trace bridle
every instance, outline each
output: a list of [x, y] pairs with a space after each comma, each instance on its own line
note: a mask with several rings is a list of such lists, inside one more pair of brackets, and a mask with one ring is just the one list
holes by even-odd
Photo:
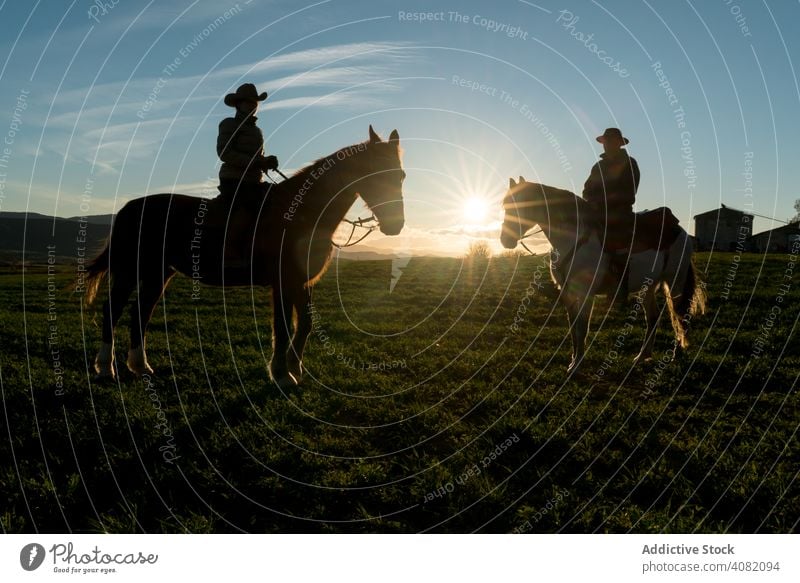
[[543, 229], [539, 225], [538, 229], [527, 233], [521, 237], [518, 241], [527, 252], [532, 256], [537, 255], [531, 251], [529, 247], [525, 244], [524, 239], [530, 238], [534, 235], [542, 233]]
[[[374, 214], [364, 218], [359, 217], [355, 220], [344, 218], [342, 221], [351, 225], [351, 230], [346, 242], [340, 245], [331, 239], [332, 245], [340, 249], [353, 246], [363, 241], [373, 232], [379, 228], [378, 220]], [[365, 233], [354, 242], [353, 239], [357, 227], [361, 227], [366, 229]], [[273, 170], [281, 176], [285, 180], [289, 179], [285, 174], [275, 167]], [[278, 185], [275, 181], [270, 178], [271, 184]]]
[[[573, 258], [575, 254], [590, 238], [590, 232], [585, 229], [580, 229], [583, 231], [581, 235], [569, 251], [562, 255], [554, 246], [551, 252], [551, 264], [554, 264], [555, 269], [561, 272], [561, 266], [571, 264]], [[537, 229], [526, 233], [517, 240], [530, 255], [535, 255], [525, 243], [523, 240], [544, 232], [542, 226], [527, 219], [523, 219], [533, 224], [539, 225]], [[518, 209], [522, 206], [534, 205], [534, 201], [522, 201], [519, 203], [513, 198], [513, 208], [517, 211], [515, 218], [521, 229], [524, 220], [519, 216]], [[555, 213], [553, 209], [549, 209], [552, 216], [548, 224], [563, 222], [563, 218], [560, 213]], [[566, 280], [566, 275], [562, 273], [562, 277]]]
[[[336, 247], [340, 249], [353, 246], [359, 243], [365, 239], [379, 227], [378, 220], [374, 215], [372, 215], [366, 218], [359, 218], [355, 220], [351, 220], [346, 218], [342, 221], [351, 225], [351, 231], [347, 241], [343, 244], [339, 244], [331, 240], [331, 243]], [[352, 241], [355, 233], [356, 227], [362, 227], [368, 230], [363, 235], [355, 241]], [[376, 224], [367, 224], [372, 222]]]
[[544, 229], [539, 225], [528, 219], [522, 219], [519, 214], [519, 209], [523, 206], [529, 206], [533, 204], [533, 201], [523, 201], [517, 202], [516, 198], [512, 194], [512, 199], [513, 207], [516, 212], [514, 216], [515, 222], [517, 222], [521, 230], [523, 224], [523, 220], [530, 223], [532, 228], [536, 225], [536, 229], [532, 231], [526, 232], [518, 238], [517, 242], [532, 256], [537, 255], [525, 244], [524, 240], [536, 235], [544, 232]]

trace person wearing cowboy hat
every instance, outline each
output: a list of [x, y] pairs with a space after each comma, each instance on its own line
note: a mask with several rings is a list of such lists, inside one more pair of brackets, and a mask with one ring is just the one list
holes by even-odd
[[604, 153], [600, 155], [601, 160], [592, 167], [589, 178], [586, 180], [583, 191], [583, 198], [593, 206], [600, 208], [607, 206], [609, 214], [629, 214], [633, 212], [632, 208], [635, 202], [635, 197], [640, 179], [640, 172], [636, 160], [628, 155], [627, 151], [622, 147], [629, 143], [618, 128], [608, 128], [596, 140], [603, 145]]
[[[598, 223], [599, 235], [606, 251], [612, 251], [611, 271], [618, 275], [621, 281], [627, 259], [627, 248], [631, 245], [635, 223], [633, 208], [640, 179], [640, 171], [637, 163], [624, 148], [629, 142], [618, 128], [608, 128], [596, 140], [603, 145], [604, 153], [600, 155], [600, 160], [592, 168], [583, 190], [583, 197], [589, 204]], [[621, 304], [628, 297], [624, 285], [616, 295]]]
[[267, 92], [258, 93], [255, 86], [249, 82], [238, 87], [235, 93], [229, 93], [224, 98], [225, 104], [236, 109], [235, 117], [229, 117], [220, 122], [217, 143], [217, 153], [222, 162], [219, 173], [219, 198], [231, 203], [235, 198], [245, 203], [257, 199], [265, 193], [262, 177], [263, 172], [278, 169], [278, 159], [274, 156], [264, 156], [264, 140], [262, 132], [256, 125], [259, 102], [267, 99]]

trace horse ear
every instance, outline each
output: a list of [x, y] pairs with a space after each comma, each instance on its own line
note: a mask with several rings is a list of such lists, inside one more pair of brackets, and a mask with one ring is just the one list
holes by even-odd
[[389, 142], [397, 144], [399, 144], [399, 134], [395, 128], [391, 133], [389, 138]]
[[374, 130], [371, 124], [369, 127], [369, 134], [370, 142], [373, 143], [381, 142], [381, 139]]
[[520, 176], [519, 177], [519, 183], [525, 183], [526, 181], [524, 177]]
[[514, 180], [513, 178], [509, 178], [509, 188], [512, 188], [516, 186], [517, 185]]

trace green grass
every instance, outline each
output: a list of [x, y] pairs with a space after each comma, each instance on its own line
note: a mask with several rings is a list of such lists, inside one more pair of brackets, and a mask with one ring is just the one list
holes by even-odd
[[[533, 532], [785, 532], [796, 529], [800, 515], [797, 381], [800, 365], [796, 326], [800, 312], [799, 273], [782, 303], [776, 304], [779, 283], [787, 267], [787, 256], [744, 256], [728, 300], [721, 297], [732, 254], [697, 257], [710, 297], [709, 313], [693, 322], [688, 354], [660, 369], [657, 362], [630, 367], [643, 336], [643, 322], [626, 339], [616, 359], [608, 357], [627, 314], [615, 311], [604, 317], [605, 300], [597, 299], [587, 361], [581, 377], [564, 381], [571, 350], [565, 314], [548, 296], [549, 277], [522, 314], [519, 307], [530, 282], [543, 274], [540, 257], [500, 258], [471, 264], [452, 259], [412, 259], [390, 295], [390, 262], [342, 262], [333, 265], [314, 294], [319, 319], [306, 353], [307, 381], [286, 395], [268, 383], [266, 363], [270, 355], [270, 309], [267, 290], [202, 288], [200, 300], [191, 300], [191, 280], [176, 278], [155, 314], [148, 337], [148, 356], [156, 371], [151, 387], [123, 371], [119, 383], [95, 384], [88, 370], [99, 344], [99, 303], [81, 314], [79, 298], [65, 290], [71, 274], [59, 274], [52, 322], [49, 317], [46, 273], [0, 275], [0, 377], [3, 401], [0, 479], [0, 523], [4, 531], [213, 532], [245, 531], [266, 532], [508, 532], [516, 529]], [[49, 324], [56, 324], [64, 382], [58, 387], [48, 340]], [[750, 354], [773, 305], [781, 307], [759, 359]], [[656, 360], [672, 347], [672, 334], [665, 320], [656, 340]], [[127, 314], [117, 334], [117, 358], [122, 368], [128, 345]], [[594, 371], [607, 367], [603, 383], [593, 379]], [[515, 317], [524, 319], [519, 332], [511, 332]]]

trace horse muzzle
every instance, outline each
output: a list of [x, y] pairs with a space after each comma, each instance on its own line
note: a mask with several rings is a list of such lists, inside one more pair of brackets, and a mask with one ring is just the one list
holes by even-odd
[[373, 210], [378, 220], [381, 233], [388, 236], [394, 236], [399, 234], [402, 230], [404, 226], [404, 212], [402, 200], [395, 200], [378, 207]]
[[514, 249], [518, 244], [518, 240], [512, 238], [504, 235], [501, 238], [501, 243], [505, 249]]
[[516, 236], [511, 229], [504, 224], [501, 228], [500, 241], [504, 248], [509, 249], [514, 249], [517, 245], [520, 238], [517, 234]]
[[399, 234], [402, 230], [404, 226], [404, 219], [402, 216], [398, 219], [390, 219], [392, 220], [381, 219], [379, 222], [379, 229], [382, 234], [389, 236], [394, 236]]

